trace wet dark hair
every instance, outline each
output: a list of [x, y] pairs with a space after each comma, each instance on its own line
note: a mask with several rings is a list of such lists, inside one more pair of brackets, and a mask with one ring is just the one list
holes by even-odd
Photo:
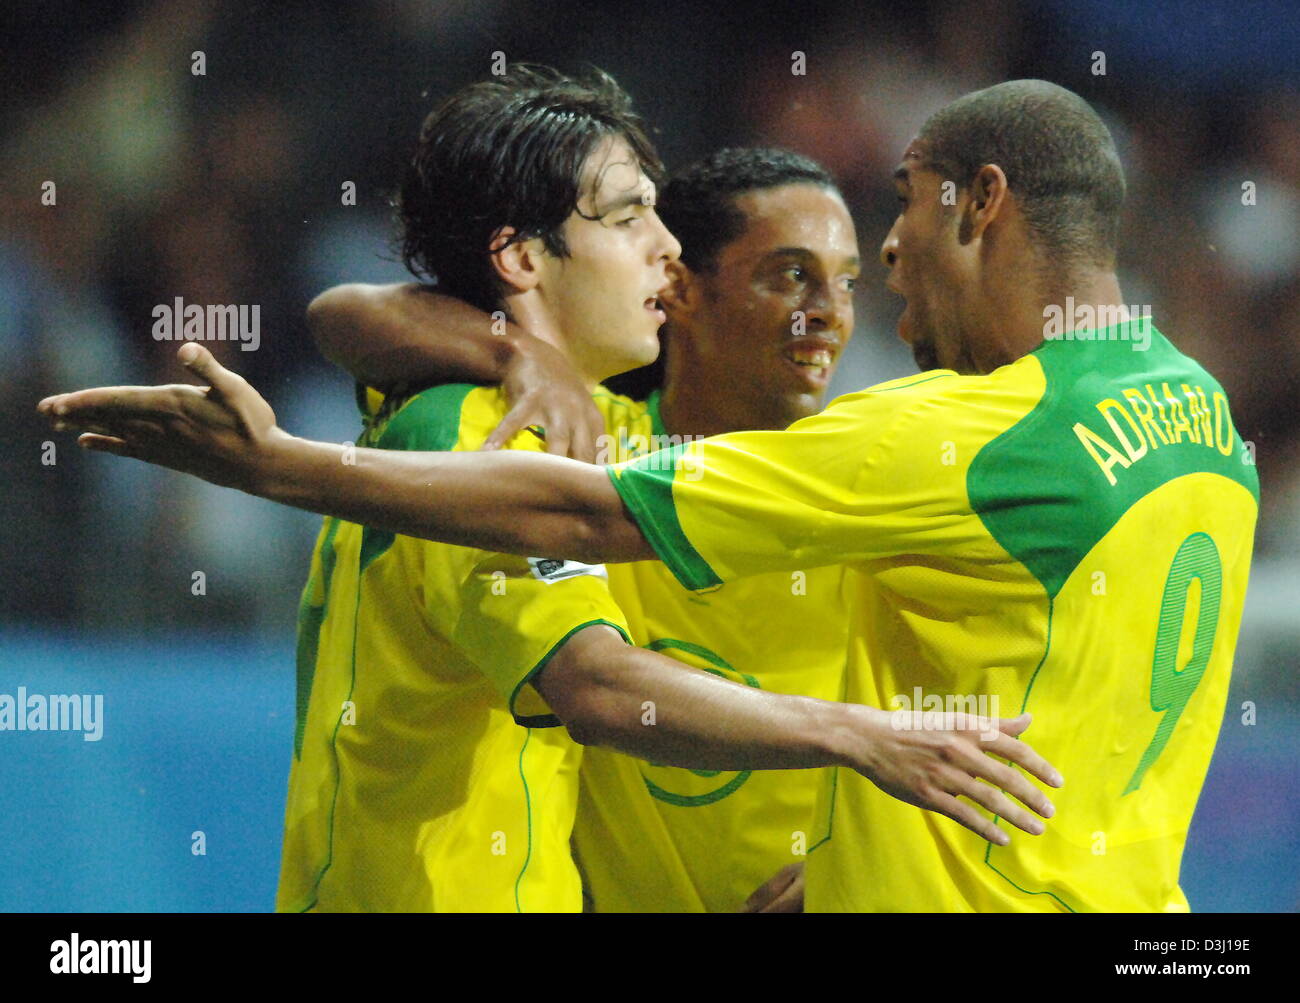
[[625, 139], [646, 177], [658, 184], [664, 171], [641, 119], [633, 112], [630, 98], [610, 75], [594, 68], [581, 77], [571, 77], [545, 66], [514, 63], [503, 74], [465, 87], [441, 103], [425, 120], [396, 200], [401, 258], [414, 276], [434, 282], [439, 289], [488, 311], [499, 307], [501, 291], [491, 266], [488, 248], [495, 233], [505, 225], [517, 229], [509, 243], [541, 237], [548, 252], [562, 257], [568, 253], [561, 229], [582, 196], [583, 168], [588, 157], [608, 136]]
[[[834, 178], [816, 162], [799, 154], [777, 148], [724, 148], [674, 173], [659, 195], [657, 210], [661, 219], [682, 245], [680, 260], [694, 272], [714, 272], [719, 252], [744, 233], [748, 222], [735, 200], [746, 193], [794, 184], [812, 184], [840, 194]], [[662, 386], [667, 348], [661, 333], [661, 351], [655, 363], [605, 381], [610, 390], [643, 400], [655, 389]]]
[[968, 94], [941, 109], [926, 122], [919, 135], [931, 169], [964, 187], [971, 183], [981, 168], [992, 163], [1000, 167], [1027, 220], [1031, 235], [1047, 255], [1048, 261], [1065, 275], [1078, 266], [1114, 267], [1126, 182], [1112, 136], [1100, 117], [1082, 98], [1067, 89], [1043, 80], [1014, 80]]
[[812, 184], [839, 193], [834, 179], [817, 163], [796, 153], [774, 148], [724, 148], [674, 174], [659, 195], [658, 212], [661, 219], [682, 245], [681, 261], [694, 271], [712, 271], [716, 266], [718, 253], [744, 232], [747, 222], [743, 213], [735, 204], [736, 197], [749, 192], [800, 183]]

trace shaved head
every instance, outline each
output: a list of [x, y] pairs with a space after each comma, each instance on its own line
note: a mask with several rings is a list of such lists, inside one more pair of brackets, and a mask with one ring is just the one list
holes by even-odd
[[1043, 80], [1015, 80], [973, 92], [944, 107], [927, 121], [918, 136], [926, 156], [926, 166], [962, 187], [968, 186], [982, 166], [994, 164], [1001, 168], [1028, 224], [1030, 236], [1059, 275], [1068, 275], [1080, 268], [1114, 268], [1125, 185], [1123, 172], [1111, 134], [1096, 112], [1078, 94]]

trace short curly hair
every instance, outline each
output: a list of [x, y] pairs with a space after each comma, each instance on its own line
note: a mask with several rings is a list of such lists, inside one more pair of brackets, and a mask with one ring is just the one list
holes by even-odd
[[775, 148], [747, 147], [721, 149], [673, 174], [660, 195], [658, 209], [660, 217], [682, 246], [681, 261], [694, 271], [713, 272], [719, 252], [744, 232], [748, 220], [734, 202], [737, 197], [746, 193], [793, 184], [812, 184], [838, 193], [836, 182], [826, 170], [810, 159], [794, 152]]

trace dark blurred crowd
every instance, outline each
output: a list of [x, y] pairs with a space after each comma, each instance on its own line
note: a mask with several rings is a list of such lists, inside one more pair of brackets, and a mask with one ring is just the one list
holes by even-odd
[[[907, 141], [928, 114], [964, 92], [1012, 77], [1041, 76], [1075, 89], [1103, 114], [1117, 138], [1130, 185], [1120, 271], [1127, 303], [1149, 305], [1156, 325], [1227, 387], [1242, 437], [1254, 443], [1264, 492], [1258, 553], [1296, 570], [1300, 501], [1300, 99], [1296, 84], [1296, 16], [1284, 1], [1240, 15], [1228, 4], [1126, 6], [1120, 3], [913, 3], [902, 10], [855, 1], [760, 7], [615, 3], [568, 13], [537, 0], [315, 4], [172, 2], [90, 5], [60, 2], [8, 4], [0, 73], [5, 95], [0, 142], [0, 402], [11, 434], [0, 461], [5, 489], [0, 614], [10, 625], [289, 630], [316, 519], [144, 466], [80, 452], [37, 420], [33, 404], [46, 393], [97, 384], [179, 380], [174, 343], [153, 339], [153, 307], [173, 302], [260, 305], [260, 347], [247, 353], [233, 343], [208, 345], [268, 396], [285, 428], [319, 438], [352, 439], [357, 425], [348, 381], [316, 357], [302, 319], [309, 298], [338, 281], [401, 281], [391, 248], [388, 196], [423, 115], [439, 95], [490, 72], [496, 53], [575, 70], [590, 62], [612, 72], [639, 101], [671, 170], [722, 145], [762, 143], [790, 147], [822, 161], [842, 182], [867, 263], [860, 288], [857, 336], [834, 385], [841, 392], [910, 372], [914, 363], [892, 332], [901, 304], [885, 291], [872, 264], [896, 208], [889, 175]], [[344, 205], [344, 183], [356, 184], [356, 205]]]

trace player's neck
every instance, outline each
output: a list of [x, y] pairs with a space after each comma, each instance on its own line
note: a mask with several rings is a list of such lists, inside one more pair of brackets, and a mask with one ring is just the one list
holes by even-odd
[[598, 384], [613, 374], [604, 372], [591, 372], [583, 357], [585, 353], [575, 352], [545, 302], [535, 295], [525, 294], [509, 298], [508, 305], [512, 320], [529, 335], [552, 346], [564, 356], [587, 387], [593, 391]]
[[711, 406], [710, 391], [699, 387], [689, 388], [669, 378], [665, 382], [659, 405], [660, 416], [667, 434], [675, 436], [709, 436], [721, 434], [734, 430], [734, 422], [727, 420]]
[[686, 359], [680, 347], [676, 355], [670, 350], [666, 359], [664, 381], [659, 406], [660, 418], [668, 435], [711, 436], [741, 430], [783, 428], [787, 424], [771, 416], [752, 415], [743, 401], [731, 399], [726, 391], [719, 388], [718, 367], [696, 360]]
[[1050, 329], [1073, 330], [1083, 325], [1075, 320], [1081, 317], [1115, 316], [1128, 319], [1117, 277], [1113, 271], [1092, 270], [1059, 282], [1042, 282], [1033, 287], [1018, 286], [1006, 289], [1003, 295], [986, 303], [983, 327], [986, 335], [970, 348], [971, 371], [986, 373], [1016, 360], [1040, 347]]

